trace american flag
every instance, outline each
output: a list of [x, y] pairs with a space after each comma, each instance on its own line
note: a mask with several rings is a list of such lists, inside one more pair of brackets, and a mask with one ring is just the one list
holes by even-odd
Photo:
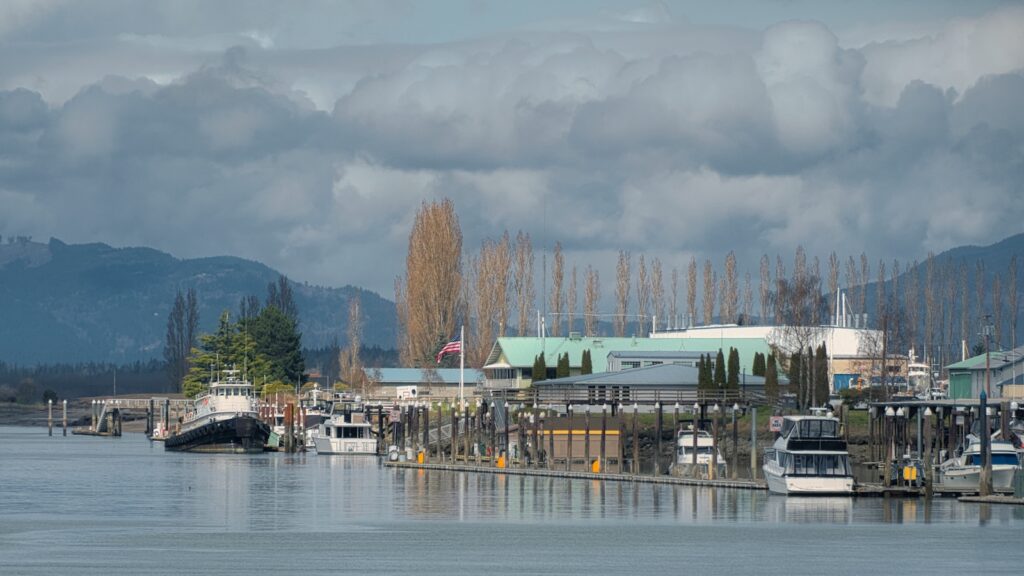
[[461, 341], [459, 336], [456, 336], [453, 340], [446, 344], [436, 355], [436, 362], [440, 363], [443, 357], [448, 354], [460, 353], [462, 349]]

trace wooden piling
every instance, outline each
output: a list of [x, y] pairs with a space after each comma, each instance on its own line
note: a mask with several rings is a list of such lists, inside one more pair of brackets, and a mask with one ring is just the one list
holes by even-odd
[[567, 430], [567, 445], [566, 464], [565, 471], [571, 471], [571, 466], [573, 454], [573, 417], [573, 408], [570, 402], [567, 406], [568, 423]]
[[632, 441], [633, 463], [633, 473], [639, 475], [640, 473], [640, 462], [638, 422], [638, 406], [635, 402], [633, 408], [632, 431]]
[[734, 480], [738, 478], [738, 458], [739, 454], [738, 445], [738, 429], [737, 416], [736, 412], [739, 407], [734, 403], [732, 414], [732, 463], [730, 473], [730, 477]]
[[62, 420], [63, 436], [67, 436], [68, 423], [67, 412], [67, 399], [64, 399], [62, 403]]
[[712, 445], [711, 464], [709, 470], [709, 479], [717, 479], [718, 449], [718, 433], [719, 427], [718, 416], [720, 412], [717, 402], [712, 409]]
[[986, 392], [982, 391], [980, 395], [979, 411], [981, 454], [982, 466], [980, 474], [979, 485], [979, 496], [990, 496], [992, 492], [992, 478], [990, 436], [988, 420], [988, 405]]
[[488, 415], [488, 424], [491, 465], [493, 467], [497, 467], [498, 453], [496, 441], [496, 430], [497, 422], [495, 410], [496, 410], [496, 403], [492, 401]]
[[660, 473], [661, 439], [663, 424], [663, 405], [659, 402], [655, 402], [655, 409], [656, 413], [654, 434], [655, 438], [655, 448], [652, 460], [652, 476], [658, 476]]
[[606, 405], [602, 404], [602, 412], [601, 427], [599, 473], [606, 473], [606, 444], [607, 422], [607, 412]]
[[457, 461], [458, 455], [458, 446], [460, 433], [459, 428], [459, 422], [458, 407], [453, 400], [451, 407], [451, 412], [450, 416], [451, 422], [450, 445], [450, 456], [449, 460], [453, 463]]
[[52, 410], [53, 402], [52, 398], [47, 400], [48, 408], [48, 434], [51, 438], [53, 434], [53, 417]]
[[750, 460], [751, 479], [756, 481], [758, 479], [757, 456], [757, 406], [751, 406], [751, 419]]

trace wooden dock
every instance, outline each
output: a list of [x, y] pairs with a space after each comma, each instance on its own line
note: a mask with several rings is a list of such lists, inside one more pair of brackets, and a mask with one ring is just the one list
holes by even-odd
[[1013, 496], [1003, 495], [992, 495], [988, 496], [962, 496], [958, 498], [958, 501], [972, 503], [997, 504], [1019, 505], [1024, 506], [1024, 498], [1018, 498]]
[[660, 476], [583, 472], [522, 468], [503, 468], [456, 464], [420, 464], [412, 462], [400, 462], [386, 461], [385, 466], [396, 468], [458, 472], [468, 472], [573, 479], [677, 485], [767, 491], [767, 483], [759, 480], [707, 480], [683, 478], [668, 475]]

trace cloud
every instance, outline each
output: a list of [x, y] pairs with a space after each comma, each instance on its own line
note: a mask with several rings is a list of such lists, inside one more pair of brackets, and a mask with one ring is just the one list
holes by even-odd
[[[154, 4], [111, 23], [86, 18], [83, 30], [68, 32], [53, 14], [81, 14], [81, 5], [33, 15], [7, 31], [0, 55], [0, 232], [157, 247], [185, 257], [229, 253], [265, 261], [296, 278], [326, 284], [357, 284], [390, 296], [393, 278], [402, 272], [409, 228], [421, 202], [446, 196], [455, 199], [468, 249], [507, 230], [530, 232], [539, 248], [561, 241], [570, 261], [600, 269], [609, 290], [618, 248], [654, 254], [682, 266], [690, 254], [719, 261], [731, 249], [748, 268], [763, 252], [787, 254], [801, 244], [813, 255], [868, 252], [873, 257], [912, 259], [962, 243], [987, 243], [1020, 230], [1024, 173], [1024, 50], [1019, 46], [1024, 11], [1012, 8], [946, 22], [931, 36], [845, 47], [830, 27], [814, 21], [782, 21], [761, 30], [698, 25], [657, 9], [495, 32], [472, 39], [401, 45], [333, 36], [299, 8], [294, 15], [265, 3], [233, 24], [217, 6]], [[368, 21], [398, 14], [376, 8], [361, 12]], [[316, 37], [300, 42], [303, 25]]]

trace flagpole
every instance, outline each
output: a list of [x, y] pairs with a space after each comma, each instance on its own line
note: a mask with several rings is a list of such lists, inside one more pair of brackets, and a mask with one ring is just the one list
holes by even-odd
[[464, 381], [464, 354], [465, 348], [464, 329], [464, 325], [460, 325], [460, 369], [459, 392], [460, 405], [464, 405], [464, 397], [463, 393]]

